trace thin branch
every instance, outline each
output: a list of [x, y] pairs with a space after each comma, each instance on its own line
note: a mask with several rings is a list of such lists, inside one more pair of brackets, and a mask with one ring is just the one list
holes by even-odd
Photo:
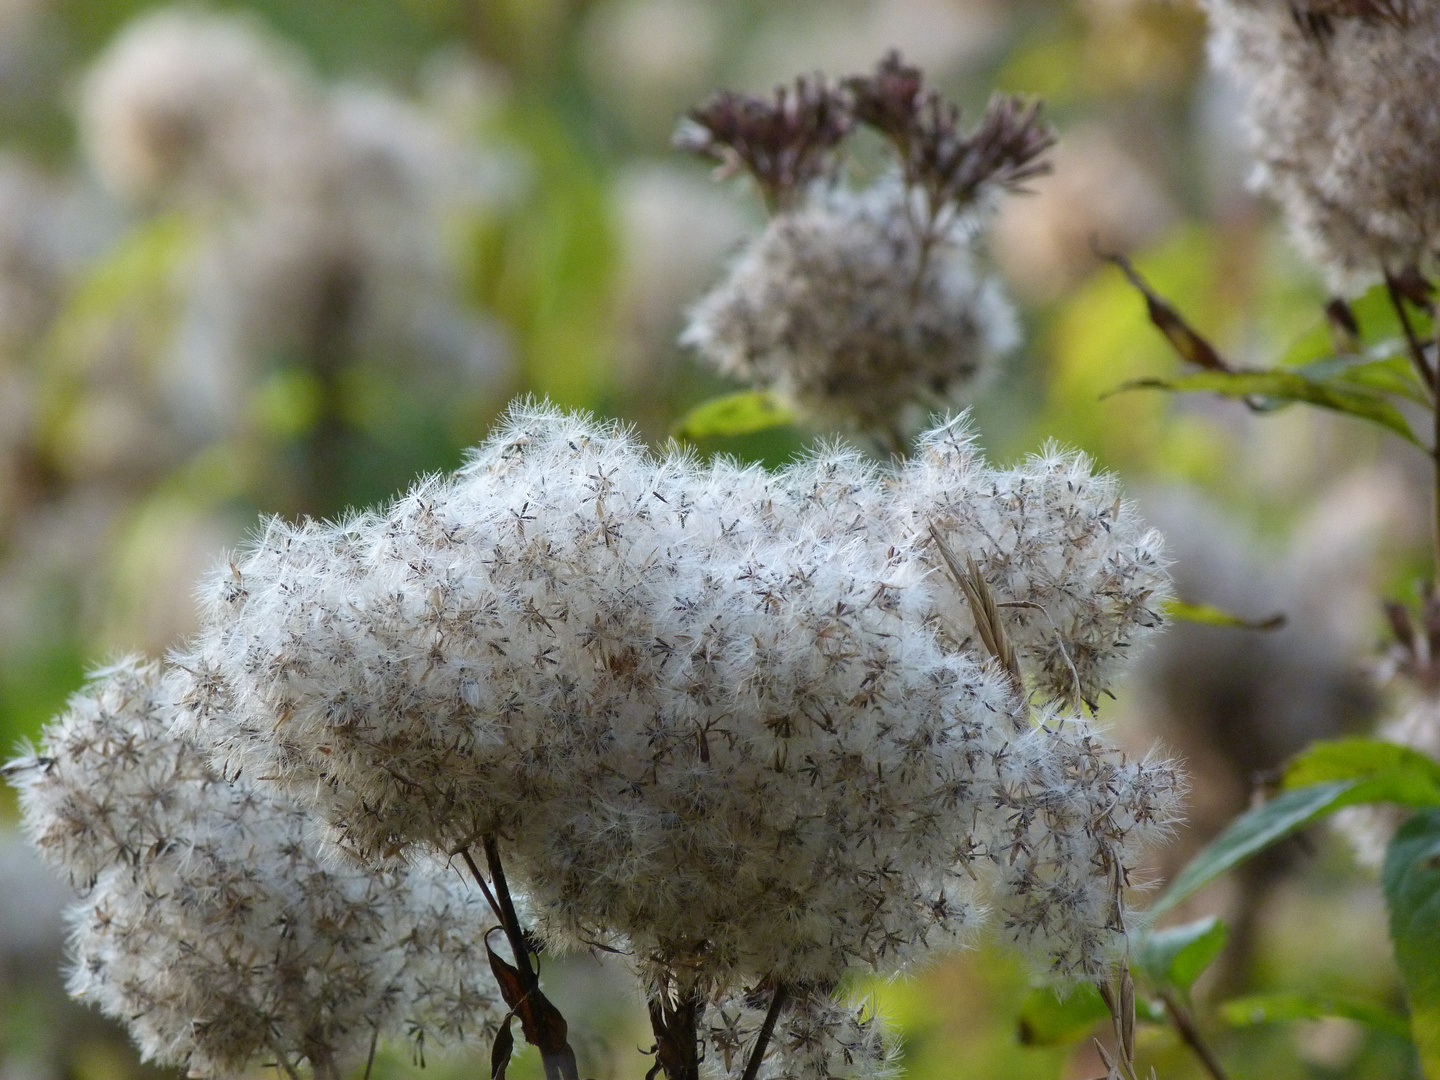
[[377, 1027], [373, 1029], [366, 1064], [365, 1071], [362, 1080], [370, 1080], [373, 1065], [375, 1059], [378, 1042], [379, 1029]]
[[483, 843], [489, 869], [499, 907], [502, 925], [514, 954], [517, 968], [532, 986], [537, 983], [537, 977], [530, 960], [530, 950], [519, 922], [508, 887], [501, 862], [496, 839], [492, 834], [484, 838]]
[[1187, 1010], [1183, 1006], [1172, 990], [1161, 988], [1159, 992], [1167, 1013], [1181, 1038], [1197, 1057], [1212, 1080], [1229, 1080], [1227, 1075], [1217, 1056], [1205, 1041]]
[[771, 1001], [743, 1075], [741, 1080], [756, 1080], [780, 1014], [788, 999], [788, 990], [784, 983], [777, 982]]
[[1412, 363], [1426, 386], [1433, 394], [1436, 389], [1436, 375], [1425, 356], [1423, 346], [1419, 339], [1408, 313], [1396, 278], [1387, 271], [1384, 278], [1388, 296], [1399, 320], [1407, 342]]
[[472, 856], [467, 846], [463, 847], [454, 852], [461, 856], [482, 891], [498, 922], [503, 926], [505, 921], [504, 915], [489, 885]]

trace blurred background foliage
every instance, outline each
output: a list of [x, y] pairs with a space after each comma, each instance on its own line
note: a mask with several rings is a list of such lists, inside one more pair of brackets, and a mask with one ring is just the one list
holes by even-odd
[[[993, 88], [1042, 96], [1060, 133], [1054, 172], [1000, 210], [989, 248], [1022, 312], [1025, 341], [973, 413], [986, 452], [1010, 460], [1057, 439], [1117, 470], [1171, 540], [1182, 597], [1258, 619], [1283, 610], [1290, 621], [1277, 632], [1177, 627], [1110, 712], [1123, 740], [1139, 749], [1158, 738], [1186, 758], [1195, 786], [1191, 823], [1157, 866], [1163, 876], [1249, 801], [1255, 779], [1311, 739], [1366, 728], [1384, 696], [1363, 668], [1381, 637], [1376, 595], [1411, 596], [1424, 559], [1423, 459], [1347, 419], [1293, 409], [1258, 418], [1233, 402], [1139, 392], [1103, 397], [1125, 380], [1177, 369], [1133, 288], [1095, 252], [1122, 252], [1233, 361], [1268, 364], [1321, 317], [1322, 286], [1293, 254], [1272, 212], [1245, 192], [1246, 161], [1232, 93], [1204, 68], [1204, 17], [1186, 0], [263, 0], [202, 9], [245, 14], [318, 127], [276, 136], [280, 195], [252, 177], [221, 199], [196, 178], [164, 175], [166, 144], [135, 148], [85, 122], [108, 48], [157, 5], [139, 0], [0, 0], [0, 735], [8, 745], [35, 732], [98, 659], [128, 650], [162, 651], [189, 630], [191, 582], [264, 513], [333, 515], [398, 493], [418, 472], [455, 468], [512, 396], [530, 393], [626, 420], [659, 443], [692, 406], [731, 389], [674, 344], [685, 312], [763, 219], [755, 194], [669, 149], [676, 117], [719, 85], [760, 92], [801, 72], [859, 73], [895, 46], [974, 116]], [[1322, 833], [1204, 893], [1188, 912], [1225, 914], [1236, 927], [1228, 953], [1197, 990], [1200, 1017], [1237, 1077], [1402, 1077], [1414, 1071], [1404, 1039], [1347, 1019], [1228, 1026], [1206, 1003], [1238, 991], [1310, 989], [1397, 1009], [1400, 999], [1376, 883]], [[872, 992], [903, 1033], [903, 1065], [914, 1079], [1096, 1076], [1105, 1069], [1085, 1044], [1024, 1045], [1017, 1022], [1030, 978], [990, 944]], [[19, 850], [2, 854], [0, 1078], [103, 1080], [138, 1075], [122, 1041], [95, 1018], [60, 1002], [58, 903]], [[583, 1028], [584, 1067], [599, 1078], [640, 1075], [643, 1028], [606, 966], [581, 958], [557, 964], [556, 1002]], [[703, 439], [698, 450], [781, 464], [815, 436], [781, 427], [742, 437]], [[1143, 1031], [1140, 1056], [1167, 1077], [1200, 1075], [1170, 1031]], [[415, 1063], [381, 1055], [379, 1074], [409, 1074]], [[138, 74], [113, 94], [161, 94]]]

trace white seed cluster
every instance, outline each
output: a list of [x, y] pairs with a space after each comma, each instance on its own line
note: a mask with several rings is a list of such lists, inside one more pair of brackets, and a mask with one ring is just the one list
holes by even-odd
[[160, 8], [130, 22], [88, 72], [80, 108], [82, 144], [88, 162], [106, 187], [132, 206], [169, 211], [186, 223], [188, 242], [177, 274], [181, 296], [168, 355], [148, 361], [145, 379], [160, 374], [166, 403], [190, 434], [227, 433], [254, 421], [244, 402], [275, 356], [306, 356], [325, 350], [385, 367], [409, 365], [417, 387], [428, 377], [453, 392], [458, 379], [479, 387], [501, 375], [505, 360], [496, 329], [465, 308], [454, 262], [453, 228], [457, 219], [496, 204], [508, 182], [500, 157], [481, 148], [433, 102], [404, 100], [377, 88], [321, 84], [296, 50], [251, 17], [184, 8]]
[[852, 427], [889, 436], [915, 430], [924, 416], [973, 394], [1001, 356], [1019, 340], [1016, 319], [996, 280], [980, 273], [973, 248], [978, 210], [958, 213], [923, 243], [919, 209], [906, 190], [896, 183], [861, 194], [840, 191], [777, 214], [762, 234], [741, 252], [726, 279], [694, 307], [681, 338], [727, 375], [777, 391], [811, 422], [828, 427]]
[[1236, 79], [1247, 95], [1246, 119], [1259, 164], [1255, 184], [1282, 204], [1303, 252], [1324, 269], [1336, 290], [1352, 291], [1384, 269], [1431, 268], [1440, 243], [1440, 100], [1434, 92], [1435, 72], [1440, 63], [1440, 7], [1430, 1], [1386, 3], [1373, 0], [1343, 5], [1312, 0], [1205, 0], [1212, 24], [1211, 53], [1215, 65]]
[[[768, 1051], [757, 1074], [760, 1080], [885, 1080], [898, 1072], [895, 1042], [886, 1038], [887, 1029], [870, 1002], [852, 1002], [825, 993], [809, 992], [786, 1001], [768, 1045]], [[706, 1013], [706, 1073], [717, 1078], [742, 1078], [761, 1030], [768, 1005], [764, 992], [731, 994]]]
[[924, 949], [968, 933], [994, 903], [1010, 933], [1055, 973], [1081, 977], [1099, 974], [1124, 935], [1122, 887], [1140, 848], [1175, 817], [1179, 782], [1166, 764], [1127, 762], [1074, 715], [1057, 712], [1034, 724], [1006, 674], [984, 655], [931, 533], [981, 571], [1000, 611], [1029, 679], [1066, 697], [1103, 692], [1119, 655], [1158, 622], [1154, 606], [1166, 587], [1156, 538], [1080, 460], [1049, 454], [1007, 471], [986, 467], [954, 425], [926, 435], [918, 460], [886, 473], [837, 448], [776, 474], [674, 454], [655, 458], [621, 429], [541, 407], [521, 407], [457, 476], [427, 480], [386, 511], [332, 525], [276, 523], [208, 584], [206, 629], [177, 664], [194, 675], [181, 700], [181, 731], [208, 746], [229, 772], [273, 777], [316, 806], [349, 844], [371, 857], [422, 846], [447, 852], [495, 835], [542, 928], [556, 943], [621, 940], [647, 965], [708, 990], [763, 976], [798, 986], [832, 986], [851, 967], [894, 971]]
[[40, 751], [11, 763], [7, 771], [20, 790], [27, 831], [47, 861], [70, 876], [79, 896], [72, 910], [72, 993], [128, 1024], [146, 1058], [208, 1076], [234, 1073], [250, 1065], [274, 1061], [290, 1074], [304, 1059], [319, 1078], [362, 1059], [376, 1036], [460, 1038], [494, 1029], [500, 1009], [477, 938], [487, 917], [457, 874], [432, 859], [380, 871], [342, 860], [313, 839], [313, 819], [293, 801], [243, 779], [228, 784], [211, 770], [193, 745], [172, 735], [174, 683], [187, 680], [183, 670], [162, 675], [159, 665], [126, 660], [98, 676], [46, 730]]

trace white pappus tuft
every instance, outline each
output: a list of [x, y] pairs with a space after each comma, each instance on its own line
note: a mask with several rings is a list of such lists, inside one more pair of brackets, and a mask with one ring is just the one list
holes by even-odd
[[233, 1073], [260, 1062], [275, 1062], [291, 1076], [303, 1059], [325, 1080], [363, 1059], [376, 1037], [457, 1038], [495, 1028], [501, 1010], [476, 939], [487, 915], [456, 873], [435, 860], [417, 860], [412, 866], [376, 869], [342, 859], [312, 839], [313, 821], [294, 801], [243, 779], [228, 783], [211, 771], [193, 745], [167, 734], [173, 719], [172, 695], [189, 677], [178, 668], [165, 677], [157, 664], [127, 660], [99, 673], [46, 730], [40, 751], [11, 763], [6, 771], [20, 790], [26, 828], [48, 862], [70, 875], [79, 895], [71, 910], [71, 992], [127, 1024], [146, 1058], [208, 1076]]
[[891, 435], [916, 429], [925, 415], [973, 395], [994, 370], [996, 360], [1018, 343], [1018, 326], [997, 280], [981, 274], [973, 248], [979, 210], [957, 216], [934, 236], [922, 233], [917, 224], [922, 210], [898, 182], [861, 194], [839, 191], [778, 214], [734, 262], [728, 277], [693, 308], [681, 338], [727, 375], [778, 392], [812, 423]]
[[1323, 0], [1205, 0], [1212, 26], [1211, 60], [1240, 84], [1247, 97], [1246, 119], [1259, 164], [1254, 183], [1283, 206], [1301, 250], [1324, 270], [1333, 289], [1352, 293], [1383, 272], [1399, 274], [1413, 267], [1429, 272], [1440, 243], [1440, 190], [1433, 179], [1440, 170], [1440, 105], [1434, 91], [1434, 72], [1440, 61], [1440, 7], [1425, 0], [1351, 0], [1343, 5]]
[[[1006, 913], [1041, 964], [1065, 977], [1098, 976], [1124, 937], [1118, 891], [1141, 843], [1160, 834], [1175, 812], [1174, 772], [1127, 763], [1074, 716], [1036, 728], [1007, 675], [979, 647], [926, 525], [976, 562], [999, 602], [1034, 605], [1000, 609], [1038, 683], [1090, 696], [1103, 690], [1114, 665], [1092, 657], [1143, 636], [1158, 620], [1149, 606], [1167, 587], [1156, 543], [1078, 459], [1042, 458], [1005, 473], [984, 466], [953, 425], [929, 436], [921, 464], [886, 473], [837, 448], [779, 473], [648, 453], [621, 429], [545, 408], [520, 408], [457, 477], [429, 479], [386, 511], [333, 525], [276, 523], [207, 586], [207, 628], [177, 664], [195, 675], [180, 702], [179, 731], [204, 743], [229, 770], [274, 777], [321, 812], [350, 844], [373, 858], [419, 846], [450, 852], [494, 836], [547, 934], [556, 942], [624, 941], [654, 986], [682, 978], [700, 993], [761, 977], [796, 986], [832, 986], [851, 967], [896, 971], [923, 950], [970, 933], [989, 902]], [[1051, 890], [1042, 926], [1028, 912], [1039, 881]]]

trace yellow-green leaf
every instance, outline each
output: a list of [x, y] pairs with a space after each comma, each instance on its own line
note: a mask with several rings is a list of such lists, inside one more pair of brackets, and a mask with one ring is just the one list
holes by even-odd
[[1234, 615], [1212, 605], [1191, 603], [1175, 598], [1169, 598], [1162, 603], [1162, 609], [1167, 616], [1175, 620], [1208, 625], [1267, 631], [1278, 629], [1285, 624], [1286, 616], [1282, 613], [1277, 613], [1262, 619], [1253, 620]]
[[741, 392], [707, 401], [693, 409], [677, 422], [672, 431], [674, 437], [690, 440], [719, 436], [737, 436], [792, 423], [794, 419], [793, 411], [771, 392], [758, 390]]
[[1440, 763], [1423, 753], [1395, 743], [1377, 739], [1351, 738], [1315, 742], [1287, 763], [1282, 780], [1284, 788], [1295, 788], [1341, 780], [1370, 780], [1384, 775], [1387, 787], [1396, 797], [1392, 800], [1411, 806], [1440, 805]]
[[1314, 381], [1293, 370], [1273, 370], [1202, 371], [1166, 378], [1146, 378], [1124, 383], [1112, 393], [1138, 389], [1158, 389], [1179, 392], [1212, 392], [1240, 399], [1261, 399], [1262, 409], [1265, 399], [1282, 403], [1301, 402], [1343, 413], [1376, 423], [1400, 435], [1413, 444], [1420, 445], [1403, 416], [1396, 408], [1377, 393], [1364, 388], [1344, 385], [1334, 380], [1326, 382]]

